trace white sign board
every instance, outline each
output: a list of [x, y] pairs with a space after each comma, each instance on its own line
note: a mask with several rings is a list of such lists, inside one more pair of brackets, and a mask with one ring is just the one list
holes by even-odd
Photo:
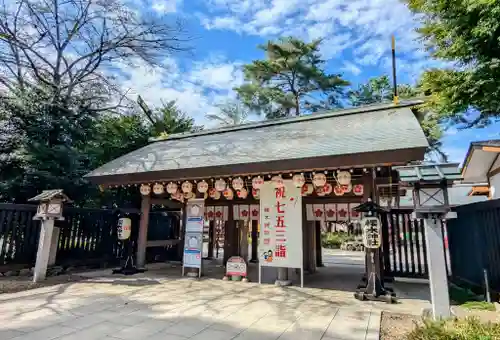
[[366, 217], [362, 219], [361, 223], [363, 231], [363, 243], [366, 248], [374, 248], [372, 249], [380, 248], [381, 244], [381, 224], [380, 220], [376, 217]]
[[293, 184], [292, 180], [285, 180], [283, 188], [275, 188], [273, 182], [265, 182], [260, 191], [260, 219], [261, 233], [259, 239], [259, 266], [295, 268], [303, 268], [303, 260], [302, 227], [302, 201], [301, 188], [296, 188]]
[[186, 232], [189, 233], [203, 233], [204, 221], [202, 217], [187, 217], [186, 224]]
[[183, 266], [191, 268], [201, 268], [202, 258], [201, 248], [202, 246], [202, 235], [198, 233], [187, 233], [185, 237], [184, 257]]
[[201, 276], [202, 266], [203, 233], [204, 221], [204, 199], [195, 199], [187, 202], [186, 209], [186, 213], [185, 238], [183, 256], [183, 265], [182, 274], [184, 277], [184, 268], [198, 268], [198, 276]]

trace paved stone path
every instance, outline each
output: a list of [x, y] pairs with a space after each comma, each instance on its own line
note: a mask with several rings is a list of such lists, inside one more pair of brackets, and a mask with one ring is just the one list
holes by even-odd
[[197, 281], [189, 279], [167, 279], [160, 277], [98, 278], [91, 281], [72, 283], [17, 293], [0, 295], [0, 340], [47, 340], [51, 339], [70, 340], [114, 339], [211, 340], [289, 339], [312, 340], [379, 340], [380, 310], [369, 304], [363, 304], [353, 299], [351, 293], [320, 289], [291, 287], [281, 288], [270, 285], [258, 285], [254, 283], [226, 282], [214, 279]]

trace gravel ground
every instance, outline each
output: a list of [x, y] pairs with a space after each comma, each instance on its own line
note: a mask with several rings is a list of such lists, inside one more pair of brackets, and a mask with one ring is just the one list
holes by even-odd
[[59, 284], [64, 283], [80, 281], [85, 278], [78, 275], [72, 274], [65, 274], [63, 275], [52, 276], [41, 282], [37, 283], [33, 283], [32, 277], [26, 276], [18, 276], [0, 277], [0, 294], [17, 292], [36, 288], [50, 286]]
[[412, 331], [415, 327], [415, 323], [420, 321], [420, 318], [417, 316], [405, 314], [400, 314], [387, 312], [383, 312], [382, 314], [380, 336], [380, 340], [401, 340], [405, 339], [405, 335]]

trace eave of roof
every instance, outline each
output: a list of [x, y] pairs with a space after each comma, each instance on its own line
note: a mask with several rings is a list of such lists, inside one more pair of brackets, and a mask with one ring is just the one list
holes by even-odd
[[421, 101], [396, 105], [375, 105], [366, 107], [242, 125], [203, 131], [189, 134], [173, 135], [116, 159], [85, 175], [97, 183], [107, 183], [120, 181], [133, 182], [153, 180], [171, 180], [240, 174], [265, 173], [289, 171], [336, 167], [394, 164], [403, 165], [410, 161], [423, 159], [428, 143], [417, 120], [411, 111], [411, 106], [418, 105]]
[[499, 140], [495, 140], [475, 141], [470, 143], [469, 147], [462, 164], [462, 175], [464, 175], [465, 171], [466, 171], [473, 153], [475, 150], [491, 147], [496, 147], [500, 148], [500, 138]]

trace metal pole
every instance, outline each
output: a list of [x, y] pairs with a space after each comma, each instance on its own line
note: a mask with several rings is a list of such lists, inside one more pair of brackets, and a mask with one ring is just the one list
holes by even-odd
[[491, 296], [490, 292], [488, 276], [487, 269], [483, 269], [483, 272], [485, 284], [486, 295], [486, 299], [488, 303], [491, 303]]
[[394, 34], [391, 38], [392, 61], [393, 83], [393, 88], [394, 94], [393, 101], [396, 106], [399, 103], [397, 86], [396, 71], [396, 62], [395, 43], [395, 39]]

